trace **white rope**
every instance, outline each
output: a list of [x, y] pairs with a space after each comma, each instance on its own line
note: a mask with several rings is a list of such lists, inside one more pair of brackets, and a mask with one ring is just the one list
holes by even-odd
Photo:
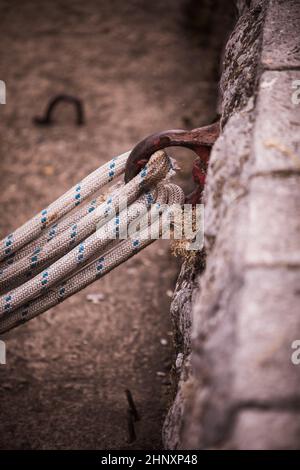
[[42, 211], [15, 231], [14, 233], [8, 235], [0, 244], [0, 261], [34, 239], [44, 230], [83, 201], [93, 193], [105, 185], [115, 177], [121, 175], [124, 170], [126, 162], [130, 152], [128, 152], [113, 159], [90, 174]]
[[[160, 151], [153, 155], [145, 168], [129, 183], [116, 189], [103, 202], [103, 197], [99, 197], [74, 213], [68, 214], [86, 199], [124, 171], [129, 152], [113, 159], [92, 173], [21, 227], [0, 242], [0, 287], [2, 291], [0, 298], [0, 334], [36, 316], [77, 292], [104, 275], [155, 240], [145, 236], [145, 229], [134, 238], [114, 241], [114, 237], [124, 230], [131, 222], [142, 215], [146, 216], [152, 203], [182, 204], [184, 199], [183, 191], [177, 186], [168, 182], [171, 166], [169, 158], [164, 152]], [[153, 222], [154, 230], [165, 231], [163, 227], [159, 218]], [[128, 204], [128, 210], [118, 210]]]

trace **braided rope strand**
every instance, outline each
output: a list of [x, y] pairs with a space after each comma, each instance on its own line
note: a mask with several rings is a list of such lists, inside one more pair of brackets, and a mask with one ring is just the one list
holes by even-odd
[[[6, 315], [0, 315], [0, 334], [28, 321], [56, 305], [76, 293], [83, 289], [96, 280], [102, 277], [127, 260], [138, 253], [144, 248], [156, 240], [147, 237], [146, 229], [141, 232], [137, 238], [125, 240], [119, 243], [117, 247], [108, 251], [78, 272], [67, 279], [50, 290], [42, 296], [23, 305], [22, 307], [15, 310]], [[162, 186], [156, 202], [160, 204], [183, 204], [184, 198], [183, 190], [175, 185], [167, 184]], [[161, 220], [156, 220], [154, 229], [163, 232], [166, 227], [160, 226]]]
[[[77, 214], [68, 214], [74, 207], [74, 187], [49, 206], [46, 213], [60, 221], [58, 233], [54, 234], [52, 238], [47, 237], [53, 228], [52, 223], [46, 237], [37, 215], [4, 240], [13, 239], [14, 243], [9, 246], [15, 255], [12, 263], [2, 264], [0, 284], [5, 291], [0, 297], [0, 334], [36, 316], [77, 292], [104, 275], [155, 240], [149, 238], [148, 227], [120, 242], [120, 235], [130, 226], [131, 222], [142, 217], [149, 219], [151, 205], [155, 202], [159, 207], [163, 204], [183, 203], [184, 197], [182, 190], [177, 186], [168, 182], [173, 170], [169, 157], [162, 151], [158, 151], [151, 158], [145, 168], [127, 184], [114, 189], [104, 202], [102, 197], [93, 201], [93, 210], [87, 210], [91, 203], [87, 203], [84, 207], [77, 210]], [[83, 193], [82, 200], [123, 172], [128, 154], [123, 154], [98, 169], [82, 181]], [[151, 222], [155, 231], [164, 232], [162, 225], [167, 223], [165, 217]], [[107, 171], [111, 166], [114, 161], [114, 174]], [[72, 236], [73, 231], [76, 219], [76, 234]]]
[[[35, 269], [45, 264], [45, 262], [56, 257], [64, 252], [64, 247], [69, 246], [71, 248], [80, 242], [94, 231], [101, 224], [107, 223], [118, 208], [125, 203], [130, 203], [137, 198], [142, 191], [156, 182], [166, 175], [170, 168], [170, 162], [167, 156], [160, 152], [152, 157], [152, 163], [146, 167], [129, 183], [123, 187], [120, 187], [93, 211], [88, 213], [81, 218], [78, 222], [65, 230], [48, 243], [46, 248], [38, 246], [25, 260], [11, 264], [3, 270], [0, 276], [0, 287], [9, 286], [16, 276], [21, 276], [27, 272], [33, 273]], [[35, 222], [32, 222], [32, 230], [35, 231]], [[105, 182], [110, 182], [111, 177], [108, 177]], [[106, 164], [103, 170], [106, 171]], [[19, 228], [15, 233], [19, 232]]]
[[130, 152], [127, 152], [114, 158], [90, 174], [80, 182], [74, 186], [50, 205], [24, 224], [14, 232], [10, 234], [0, 242], [0, 261], [13, 253], [38, 236], [44, 230], [55, 222], [64, 215], [77, 206], [97, 190], [98, 190], [114, 178], [121, 175], [124, 171], [126, 162]]

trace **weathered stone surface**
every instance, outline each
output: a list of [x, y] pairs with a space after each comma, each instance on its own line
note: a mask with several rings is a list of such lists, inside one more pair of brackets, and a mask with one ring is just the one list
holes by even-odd
[[275, 175], [258, 176], [252, 180], [250, 185], [251, 197], [249, 205], [249, 224], [247, 228], [248, 234], [248, 240], [246, 252], [246, 264], [251, 265], [263, 264], [270, 266], [275, 265], [296, 266], [300, 267], [300, 175], [295, 174], [287, 177], [282, 177]]
[[[179, 286], [173, 304], [181, 325], [186, 323], [181, 314], [192, 320], [191, 328], [183, 330], [182, 340], [191, 347], [191, 367], [180, 386], [173, 415], [171, 410], [165, 426], [165, 446], [171, 449], [175, 442], [172, 436], [176, 435], [176, 448], [262, 448], [299, 448], [299, 426], [293, 418], [299, 414], [300, 370], [291, 361], [291, 342], [300, 338], [299, 295], [300, 267], [300, 177], [298, 164], [299, 150], [299, 108], [291, 100], [291, 81], [298, 79], [299, 72], [294, 70], [298, 44], [292, 27], [285, 25], [296, 2], [258, 1], [239, 1], [240, 18], [228, 43], [222, 80], [223, 102], [223, 131], [212, 151], [205, 194], [205, 230], [206, 266], [193, 283]], [[281, 49], [291, 48], [284, 66], [293, 70], [262, 71], [266, 65], [265, 58], [276, 56], [276, 34], [281, 25], [287, 36]], [[190, 287], [188, 308], [182, 309], [184, 291]], [[185, 382], [191, 384], [188, 396], [181, 394]], [[271, 32], [275, 39], [271, 41]]]
[[249, 182], [251, 165], [250, 158], [251, 133], [252, 131], [252, 100], [250, 100], [245, 109], [233, 116], [228, 123], [223, 133], [214, 145], [214, 149], [211, 155], [204, 197], [205, 213], [205, 223], [206, 251], [209, 252], [213, 245], [215, 239], [221, 229], [221, 225], [229, 208], [247, 193]]
[[252, 2], [250, 9], [244, 4], [243, 14], [239, 19], [235, 28], [227, 44], [224, 60], [224, 69], [221, 80], [221, 90], [223, 94], [222, 111], [222, 123], [225, 124], [228, 119], [232, 114], [245, 106], [249, 98], [253, 95], [257, 78], [257, 72], [262, 36], [262, 31], [266, 1], [263, 0]]
[[184, 356], [189, 355], [190, 351], [190, 340], [191, 318], [191, 309], [192, 297], [195, 286], [194, 282], [196, 275], [203, 266], [201, 268], [201, 262], [198, 258], [196, 263], [191, 264], [186, 261], [183, 264], [173, 296], [173, 300], [171, 308], [171, 315], [175, 329], [177, 354], [181, 354]]
[[[202, 390], [201, 402], [209, 391], [197, 382], [204, 380], [201, 360], [193, 364], [194, 368], [201, 370], [201, 374], [195, 373], [196, 377], [189, 376], [190, 368], [185, 368], [185, 356], [190, 353], [191, 325], [191, 306], [193, 302], [199, 309], [193, 311], [193, 342], [196, 349], [200, 348], [203, 339], [210, 335], [211, 329], [217, 320], [213, 312], [218, 312], [219, 304], [226, 305], [231, 292], [225, 289], [230, 279], [235, 277], [234, 266], [243, 250], [241, 245], [241, 253], [234, 259], [230, 259], [230, 246], [233, 240], [242, 242], [244, 226], [235, 224], [236, 217], [246, 192], [247, 182], [250, 176], [249, 169], [251, 117], [251, 111], [245, 110], [229, 121], [222, 136], [218, 141], [212, 154], [205, 200], [206, 239], [207, 251], [214, 253], [214, 257], [207, 257], [206, 275], [201, 277], [197, 271], [198, 259], [192, 267], [188, 262], [183, 268], [177, 286], [172, 304], [172, 316], [176, 326], [177, 343], [183, 355], [183, 368], [186, 372], [180, 375], [178, 394], [168, 416], [164, 429], [164, 442], [167, 448], [174, 448], [174, 444], [180, 448], [194, 448], [200, 446], [199, 437], [202, 433], [201, 422], [198, 418], [199, 409], [191, 405], [195, 401], [199, 403], [198, 391]], [[188, 434], [193, 441], [185, 442], [183, 436]], [[188, 384], [188, 395], [183, 392], [186, 380]], [[218, 232], [223, 234], [222, 239], [217, 237]], [[219, 279], [219, 284], [216, 289], [215, 280]], [[195, 283], [196, 275], [200, 284]], [[190, 397], [196, 392], [193, 401]], [[237, 282], [233, 280], [232, 287]], [[196, 294], [197, 298], [193, 299]]]
[[233, 377], [232, 388], [233, 398], [237, 403], [254, 402], [260, 404], [268, 402], [287, 406], [297, 399], [300, 403], [300, 366], [293, 365], [291, 358], [293, 351], [291, 345], [293, 341], [300, 338], [300, 317], [299, 312], [300, 290], [300, 269], [277, 268], [273, 269], [260, 267], [248, 270], [245, 275], [243, 289], [236, 318], [235, 352], [232, 358], [233, 364]]
[[179, 374], [178, 385], [178, 390], [174, 401], [165, 420], [163, 431], [163, 439], [169, 449], [175, 449], [180, 448], [182, 429], [184, 425], [184, 417], [187, 412], [194, 385], [191, 372], [190, 359], [190, 355], [184, 356], [181, 352], [177, 356], [176, 365], [176, 373]]
[[199, 253], [197, 257], [192, 263], [187, 261], [183, 263], [180, 275], [178, 279], [171, 307], [171, 314], [175, 332], [176, 358], [173, 370], [174, 380], [176, 382], [177, 392], [173, 403], [167, 415], [163, 429], [163, 440], [167, 448], [174, 449], [180, 447], [184, 416], [189, 403], [193, 388], [193, 381], [190, 362], [191, 352], [191, 330], [192, 300], [193, 296], [197, 291], [195, 281], [197, 275], [204, 269], [203, 258], [203, 254]]
[[237, 419], [232, 440], [234, 448], [238, 450], [262, 450], [267, 449], [274, 450], [299, 449], [300, 421], [299, 413], [293, 413], [286, 411], [278, 411], [256, 410], [242, 410]]
[[255, 125], [254, 150], [256, 163], [253, 171], [259, 173], [268, 173], [272, 171], [300, 171], [300, 134], [299, 130], [300, 120], [300, 91], [299, 94], [299, 103], [293, 102], [293, 94], [297, 89], [293, 88], [293, 83], [298, 80], [300, 86], [300, 71], [291, 71], [273, 72], [268, 71], [263, 74], [260, 81], [257, 108], [257, 117]]
[[[249, 178], [249, 161], [250, 151], [249, 146], [251, 131], [251, 111], [245, 111], [229, 120], [222, 137], [214, 148], [211, 163], [207, 189], [205, 198], [207, 219], [206, 228], [207, 251], [208, 253], [205, 274], [199, 277], [199, 285], [194, 303], [192, 329], [193, 351], [192, 358], [193, 378], [189, 379], [194, 385], [185, 408], [189, 410], [181, 421], [180, 430], [181, 437], [180, 448], [202, 448], [205, 442], [214, 442], [216, 435], [210, 436], [215, 418], [219, 421], [226, 420], [219, 405], [223, 403], [224, 397], [229, 401], [228, 384], [230, 377], [230, 359], [234, 345], [234, 332], [235, 322], [231, 315], [225, 315], [231, 303], [235, 301], [235, 292], [242, 281], [238, 271], [243, 254], [247, 231], [247, 223], [236, 224], [237, 217], [241, 220], [241, 211], [247, 216], [246, 190]], [[211, 416], [209, 409], [212, 402], [216, 408]], [[226, 328], [220, 327], [226, 320]], [[239, 181], [238, 185], [234, 183], [235, 179]], [[214, 180], [216, 185], [210, 186]], [[209, 425], [205, 424], [209, 420]]]
[[288, 68], [300, 66], [300, 8], [298, 0], [271, 0], [266, 19], [264, 30], [262, 53], [262, 62], [263, 66], [269, 69], [277, 69], [285, 67]]

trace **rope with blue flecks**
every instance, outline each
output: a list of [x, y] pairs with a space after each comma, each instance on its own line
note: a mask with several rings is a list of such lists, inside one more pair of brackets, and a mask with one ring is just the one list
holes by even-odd
[[[127, 159], [130, 152], [120, 155], [96, 170], [34, 217], [0, 242], [0, 333], [5, 332], [37, 316], [77, 292], [104, 275], [154, 241], [144, 232], [149, 230], [149, 226], [134, 236], [121, 241], [117, 237], [133, 220], [147, 219], [150, 208], [154, 203], [159, 207], [163, 204], [183, 204], [184, 195], [181, 189], [168, 181], [171, 171], [170, 159], [162, 150], [154, 154], [145, 168], [127, 184], [114, 188], [104, 201], [102, 195], [78, 208], [78, 206], [105, 185], [124, 172]], [[164, 230], [163, 224], [168, 224], [168, 217], [164, 217], [162, 225], [159, 215], [152, 223], [151, 230], [160, 232]], [[129, 205], [126, 211], [125, 204]]]

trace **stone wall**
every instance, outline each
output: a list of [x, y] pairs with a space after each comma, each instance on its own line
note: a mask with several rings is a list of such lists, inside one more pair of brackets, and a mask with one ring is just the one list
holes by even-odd
[[185, 262], [178, 280], [171, 311], [176, 331], [177, 357], [175, 368], [178, 384], [176, 397], [165, 422], [163, 433], [165, 447], [171, 449], [221, 448], [240, 449], [300, 449], [300, 367], [291, 363], [291, 343], [300, 336], [300, 103], [298, 104], [295, 81], [300, 79], [300, 5], [298, 0], [238, 0], [237, 4], [240, 16], [226, 47], [221, 85], [222, 97], [222, 133], [215, 145], [211, 156], [205, 193], [205, 237], [206, 265], [203, 264], [203, 253], [199, 254], [195, 262]]

